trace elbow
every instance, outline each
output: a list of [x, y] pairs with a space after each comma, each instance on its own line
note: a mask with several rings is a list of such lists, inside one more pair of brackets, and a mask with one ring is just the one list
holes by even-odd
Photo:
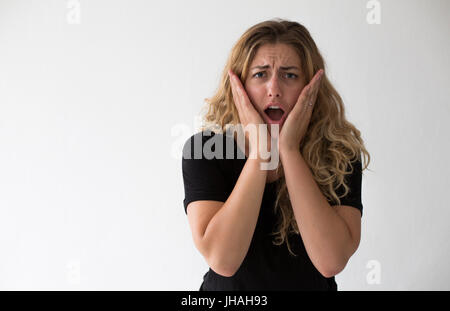
[[329, 269], [323, 269], [318, 271], [321, 273], [322, 277], [323, 275], [325, 278], [329, 278], [333, 277], [341, 272], [344, 269], [338, 268], [333, 268]]
[[216, 273], [224, 277], [230, 277], [234, 276], [234, 275], [237, 271], [238, 270], [232, 269], [228, 269], [220, 267], [215, 268], [211, 267], [212, 270]]
[[330, 264], [325, 265], [323, 266], [319, 269], [318, 270], [321, 274], [323, 276], [326, 278], [330, 278], [333, 277], [343, 271], [345, 267], [347, 262], [345, 260], [345, 262]]
[[238, 269], [236, 269], [232, 267], [228, 267], [224, 265], [210, 265], [210, 267], [215, 273], [220, 275], [224, 277], [230, 277], [234, 276]]
[[335, 254], [327, 257], [327, 260], [323, 260], [318, 266], [318, 270], [325, 278], [329, 278], [333, 277], [343, 271], [352, 255], [356, 251], [357, 245], [354, 249], [346, 250], [345, 252], [341, 252], [339, 255]]
[[239, 268], [234, 265], [227, 263], [222, 260], [218, 260], [211, 258], [208, 259], [210, 260], [207, 260], [209, 267], [216, 273], [224, 277], [231, 277], [235, 275]]
[[240, 263], [237, 266], [236, 261], [231, 256], [222, 254], [224, 253], [216, 249], [212, 249], [206, 245], [208, 245], [208, 243], [197, 243], [203, 246], [199, 249], [206, 261], [209, 267], [216, 273], [224, 277], [232, 277], [237, 271], [239, 269]]

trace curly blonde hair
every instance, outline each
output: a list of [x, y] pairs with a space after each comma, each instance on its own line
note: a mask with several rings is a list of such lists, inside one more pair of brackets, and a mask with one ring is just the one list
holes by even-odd
[[[207, 111], [203, 118], [203, 124], [200, 129], [204, 130], [208, 129], [217, 132], [226, 132], [229, 127], [240, 123], [238, 112], [234, 104], [228, 73], [229, 68], [244, 82], [249, 72], [249, 67], [256, 54], [258, 48], [265, 44], [273, 44], [282, 43], [287, 44], [294, 48], [300, 58], [302, 71], [307, 84], [319, 69], [325, 70], [307, 131], [299, 147], [300, 151], [311, 171], [317, 184], [325, 197], [335, 205], [340, 205], [340, 198], [348, 194], [349, 188], [344, 179], [345, 175], [352, 173], [353, 169], [352, 162], [361, 161], [361, 155], [364, 155], [365, 164], [363, 170], [367, 169], [370, 160], [370, 156], [364, 145], [360, 132], [356, 127], [346, 120], [343, 102], [340, 96], [327, 78], [324, 61], [308, 30], [302, 25], [296, 22], [277, 18], [259, 23], [251, 27], [241, 36], [232, 49], [222, 73], [220, 84], [212, 97], [205, 99]], [[281, 163], [276, 171], [280, 177], [276, 183], [277, 195], [274, 208], [278, 216], [277, 230], [271, 234], [276, 236], [272, 244], [280, 245], [286, 241], [289, 252], [296, 257], [290, 246], [288, 234], [300, 234], [290, 201]], [[341, 196], [337, 195], [336, 190], [343, 185], [345, 191]]]

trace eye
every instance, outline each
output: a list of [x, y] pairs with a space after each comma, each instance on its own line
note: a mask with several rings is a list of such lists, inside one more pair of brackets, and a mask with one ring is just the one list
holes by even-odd
[[258, 72], [254, 74], [253, 77], [260, 78], [255, 76], [258, 76], [256, 75], [262, 74], [265, 72]]
[[290, 75], [294, 77], [291, 78], [294, 79], [298, 77], [296, 74], [290, 73], [286, 73], [286, 75]]
[[[288, 78], [289, 79], [294, 79], [298, 77], [299, 76], [293, 73], [287, 73], [285, 74]], [[251, 77], [257, 78], [261, 78], [263, 77], [258, 75], [262, 75], [266, 73], [264, 71], [262, 72], [258, 72], [252, 75], [254, 76]]]

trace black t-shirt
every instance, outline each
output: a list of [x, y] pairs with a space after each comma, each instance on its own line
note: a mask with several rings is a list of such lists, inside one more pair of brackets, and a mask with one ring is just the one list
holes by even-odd
[[[272, 243], [274, 237], [270, 232], [275, 232], [276, 218], [274, 210], [274, 205], [276, 197], [276, 181], [266, 184], [256, 226], [248, 252], [237, 272], [232, 277], [223, 277], [210, 268], [203, 277], [203, 282], [200, 287], [200, 291], [221, 290], [227, 291], [244, 290], [338, 290], [334, 277], [326, 278], [314, 267], [306, 251], [300, 235], [289, 235], [290, 246], [296, 257], [290, 253], [285, 242], [278, 246]], [[198, 200], [213, 200], [225, 202], [232, 191], [247, 159], [232, 136], [215, 133], [207, 130], [191, 136], [186, 142], [183, 148], [182, 167], [185, 193], [184, 208], [187, 215], [187, 206], [190, 202]], [[350, 205], [360, 210], [362, 216], [361, 187], [361, 163], [358, 159], [353, 165], [353, 173], [345, 176], [351, 190], [346, 197], [341, 198], [341, 205]], [[207, 159], [202, 151], [204, 147], [216, 153], [212, 159]], [[232, 159], [226, 152], [229, 147], [233, 145]], [[335, 191], [341, 195], [343, 188]], [[195, 143], [199, 149], [195, 148]]]

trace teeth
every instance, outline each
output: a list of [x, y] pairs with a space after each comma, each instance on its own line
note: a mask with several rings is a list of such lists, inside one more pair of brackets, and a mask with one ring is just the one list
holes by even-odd
[[278, 106], [271, 106], [269, 107], [267, 108], [269, 109], [282, 109]]

